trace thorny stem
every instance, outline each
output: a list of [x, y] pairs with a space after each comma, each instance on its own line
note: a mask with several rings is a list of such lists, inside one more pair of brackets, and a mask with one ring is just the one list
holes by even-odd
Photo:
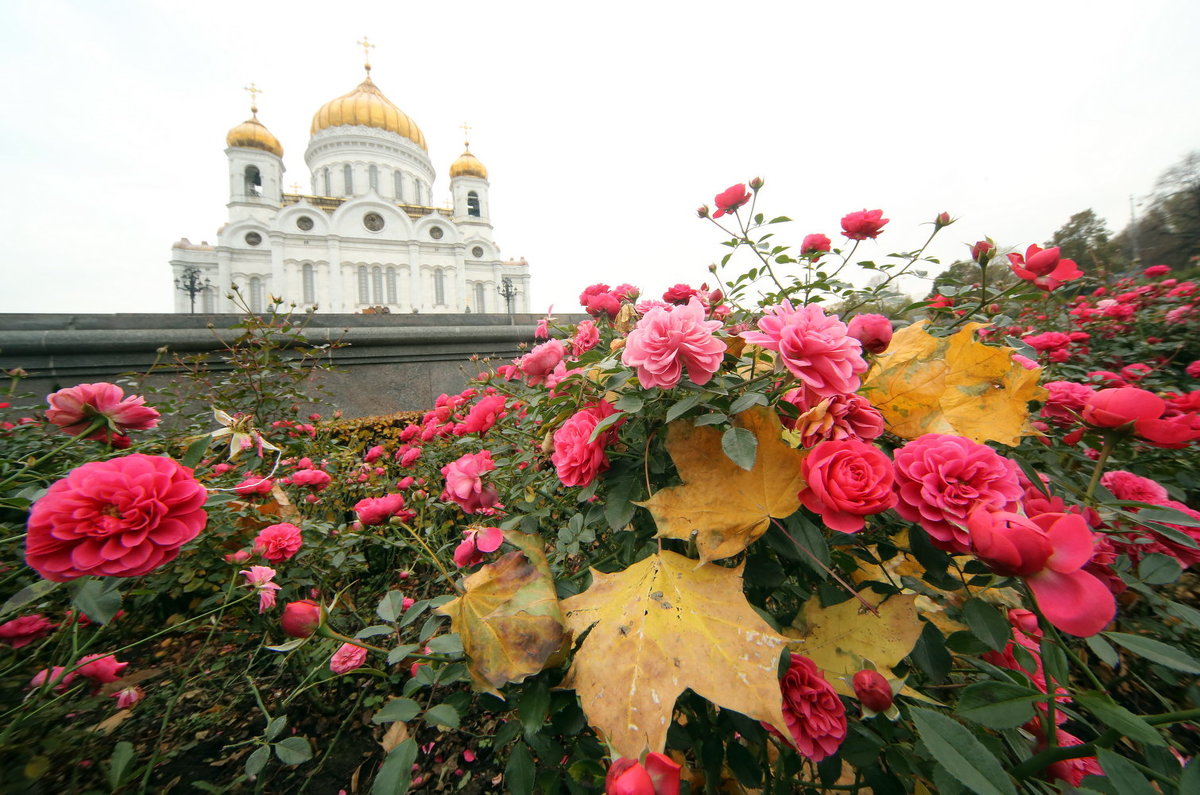
[[440, 560], [417, 531], [404, 522], [396, 522], [402, 527], [418, 542], [445, 579], [452, 587], [456, 593], [461, 594], [462, 590], [455, 580], [448, 572]]
[[[936, 226], [933, 231], [922, 246], [910, 256], [907, 263], [898, 271], [890, 275], [880, 284], [873, 288], [876, 292], [901, 276], [905, 275], [915, 262], [919, 261], [920, 257], [941, 228]], [[845, 317], [850, 315], [859, 308], [868, 302], [863, 300], [840, 312], [840, 316]]]
[[1089, 501], [1092, 499], [1096, 488], [1099, 483], [1105, 464], [1115, 445], [1117, 438], [1117, 434], [1111, 431], [1106, 434], [1102, 448], [1094, 466], [1091, 478], [1085, 494], [1085, 499]]
[[78, 441], [83, 439], [107, 425], [106, 419], [97, 418], [84, 430], [68, 439], [57, 447], [34, 460], [27, 463], [19, 470], [0, 482], [0, 489], [19, 478], [24, 473], [29, 471], [61, 452]]

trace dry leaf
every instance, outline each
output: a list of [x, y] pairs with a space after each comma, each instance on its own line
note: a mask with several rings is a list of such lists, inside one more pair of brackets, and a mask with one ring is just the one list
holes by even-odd
[[385, 755], [389, 753], [409, 737], [409, 733], [406, 722], [396, 721], [390, 725], [380, 742]]
[[[878, 616], [865, 609], [856, 598], [828, 607], [822, 607], [818, 598], [809, 598], [794, 623], [802, 632], [802, 639], [797, 646], [798, 651], [809, 658], [824, 672], [827, 679], [840, 694], [853, 697], [853, 688], [844, 678], [862, 669], [864, 660], [870, 660], [883, 675], [895, 679], [891, 669], [909, 654], [924, 628], [914, 604], [917, 595], [896, 595], [877, 605]], [[870, 602], [880, 598], [868, 590], [859, 594]]]
[[550, 657], [563, 645], [562, 614], [541, 542], [525, 534], [509, 532], [505, 538], [521, 548], [485, 565], [465, 580], [465, 594], [435, 610], [451, 618], [451, 631], [459, 633], [467, 659], [467, 666], [476, 688], [500, 696], [498, 688], [510, 682], [519, 682], [541, 671]]
[[109, 735], [127, 719], [132, 716], [133, 712], [129, 709], [123, 709], [114, 713], [94, 726], [91, 731], [105, 735]]
[[804, 485], [800, 466], [805, 453], [793, 449], [781, 439], [782, 426], [774, 412], [765, 407], [755, 407], [736, 416], [733, 424], [751, 431], [758, 441], [755, 463], [750, 471], [743, 470], [726, 456], [722, 448], [722, 431], [710, 426], [695, 427], [691, 421], [677, 421], [669, 424], [666, 446], [684, 484], [657, 491], [641, 505], [650, 510], [658, 527], [658, 536], [688, 540], [696, 531], [696, 543], [702, 563], [735, 555], [759, 538], [767, 530], [771, 517], [785, 518], [801, 507], [798, 495]]
[[578, 651], [562, 687], [576, 689], [588, 721], [620, 756], [638, 758], [646, 751], [662, 752], [676, 699], [686, 687], [717, 705], [778, 726], [784, 726], [778, 677], [779, 658], [787, 639], [775, 632], [748, 604], [742, 590], [742, 565], [731, 569], [708, 564], [697, 568], [693, 560], [665, 550], [616, 573], [604, 574], [592, 569], [593, 582], [587, 591], [563, 601], [567, 627], [577, 639], [590, 630]]
[[905, 439], [914, 439], [929, 432], [963, 436], [980, 443], [990, 440], [1016, 447], [1022, 436], [1036, 433], [1028, 424], [1028, 401], [1044, 399], [1047, 391], [1038, 385], [1041, 369], [1027, 370], [1012, 361], [1013, 348], [983, 344], [975, 339], [975, 331], [986, 324], [971, 323], [947, 338], [935, 338], [924, 331], [924, 320], [897, 331], [887, 351], [877, 356], [863, 383], [861, 394], [883, 413], [889, 431]]

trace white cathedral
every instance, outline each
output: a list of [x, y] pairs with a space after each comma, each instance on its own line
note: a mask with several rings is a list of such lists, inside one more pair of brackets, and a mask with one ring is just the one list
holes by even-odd
[[258, 120], [256, 103], [252, 103], [252, 117], [230, 130], [226, 138], [230, 195], [228, 222], [218, 230], [216, 245], [194, 244], [185, 238], [173, 245], [170, 263], [177, 286], [191, 281], [193, 290], [175, 289], [175, 312], [234, 312], [239, 310], [226, 296], [234, 283], [251, 310], [263, 311], [271, 295], [322, 312], [451, 313], [455, 312], [529, 312], [529, 267], [525, 259], [502, 261], [490, 221], [488, 170], [468, 149], [449, 168], [452, 208], [433, 207], [432, 189], [436, 176], [421, 129], [384, 95], [371, 79], [369, 62], [365, 79], [354, 90], [323, 105], [313, 117], [305, 160], [311, 174], [310, 195], [283, 192], [283, 150], [277, 138]]

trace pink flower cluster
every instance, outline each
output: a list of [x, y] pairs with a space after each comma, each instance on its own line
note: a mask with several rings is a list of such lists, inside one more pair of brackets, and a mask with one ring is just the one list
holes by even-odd
[[861, 354], [862, 344], [849, 334], [849, 328], [835, 316], [827, 316], [818, 304], [809, 304], [797, 310], [786, 300], [768, 310], [758, 322], [759, 331], [745, 331], [740, 334], [746, 341], [777, 353], [782, 364], [815, 395], [825, 397], [856, 392], [860, 386], [860, 375], [868, 369]]
[[705, 320], [705, 308], [699, 300], [692, 296], [687, 304], [671, 308], [655, 307], [645, 314], [628, 336], [622, 354], [622, 363], [636, 368], [639, 381], [643, 388], [673, 388], [681, 379], [685, 368], [691, 381], [699, 385], [707, 384], [719, 367], [727, 346], [713, 334], [722, 325], [719, 320]]

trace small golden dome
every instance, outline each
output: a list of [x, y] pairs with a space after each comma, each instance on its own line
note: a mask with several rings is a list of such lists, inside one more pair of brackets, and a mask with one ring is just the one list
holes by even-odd
[[371, 79], [369, 73], [363, 82], [354, 90], [323, 105], [313, 117], [310, 135], [328, 128], [340, 126], [367, 126], [389, 131], [411, 140], [424, 150], [428, 151], [423, 134], [416, 124], [402, 111], [383, 95]]
[[239, 147], [254, 148], [269, 152], [280, 158], [283, 156], [283, 149], [277, 138], [258, 120], [256, 115], [231, 129], [227, 135], [227, 145], [231, 147]]
[[450, 166], [450, 174], [451, 178], [460, 177], [475, 177], [487, 180], [488, 174], [486, 167], [468, 149]]

